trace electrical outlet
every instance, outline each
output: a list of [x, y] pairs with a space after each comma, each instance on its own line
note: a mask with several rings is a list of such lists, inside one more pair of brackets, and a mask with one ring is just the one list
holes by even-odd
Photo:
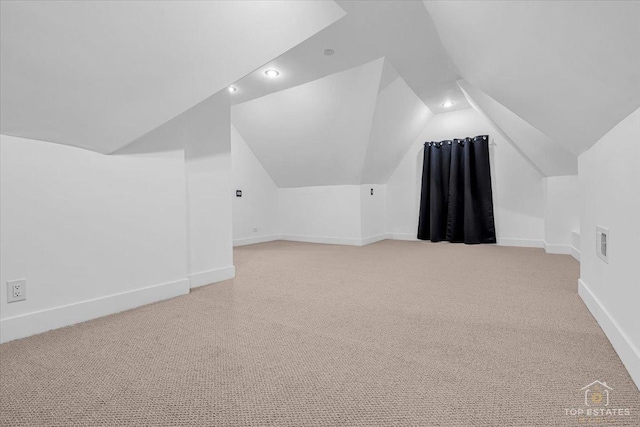
[[10, 303], [19, 301], [26, 300], [26, 279], [18, 279], [20, 280], [7, 281], [7, 302]]
[[254, 227], [253, 230], [254, 233], [258, 232], [258, 228]]

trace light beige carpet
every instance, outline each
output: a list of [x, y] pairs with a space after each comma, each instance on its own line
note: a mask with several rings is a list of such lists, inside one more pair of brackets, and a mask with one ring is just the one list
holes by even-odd
[[598, 379], [611, 387], [609, 408], [630, 409], [630, 414], [603, 418], [588, 425], [640, 426], [640, 395], [613, 349], [577, 295], [578, 263], [568, 256], [547, 254], [538, 249], [386, 241], [363, 247], [354, 247], [276, 242], [235, 249], [236, 279], [198, 289], [189, 295], [6, 344], [0, 345], [0, 425], [5, 426], [371, 426], [587, 426], [587, 419], [565, 414], [565, 409], [585, 408], [582, 387]]

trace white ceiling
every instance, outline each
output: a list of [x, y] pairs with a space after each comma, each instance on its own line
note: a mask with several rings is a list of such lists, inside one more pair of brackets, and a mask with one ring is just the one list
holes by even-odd
[[0, 133], [72, 145], [106, 153], [111, 152], [176, 116], [342, 17], [345, 12], [332, 1], [235, 1], [155, 1], [151, 2], [3, 1], [1, 5]]
[[279, 187], [296, 187], [347, 184], [366, 184], [385, 183], [409, 148], [433, 114], [413, 92], [385, 57], [372, 62], [301, 85], [261, 97], [232, 107], [232, 121], [238, 131]]
[[481, 114], [486, 115], [493, 124], [501, 129], [511, 142], [515, 145], [521, 155], [527, 159], [545, 176], [577, 175], [578, 171], [578, 160], [576, 155], [570, 152], [561, 144], [551, 139], [493, 99], [464, 80], [460, 80], [458, 84], [469, 99], [472, 106], [478, 110]]
[[640, 107], [640, 1], [582, 1], [537, 1], [533, 2], [463, 1], [438, 2], [424, 1], [425, 5], [435, 23], [443, 43], [464, 79], [568, 150], [577, 155], [590, 147], [617, 123]]
[[361, 184], [385, 184], [415, 140], [420, 134], [433, 114], [415, 94], [392, 66], [389, 61], [385, 59], [375, 110], [369, 135], [368, 147], [361, 179]]
[[[340, 1], [317, 1], [49, 2], [31, 1], [1, 2], [0, 133], [72, 145], [106, 153], [117, 150], [233, 83], [239, 89], [231, 95], [235, 126], [280, 187], [339, 184], [384, 183], [431, 114], [466, 108], [472, 105], [486, 115], [542, 174], [550, 176], [576, 173], [576, 157], [640, 105], [640, 2]], [[275, 67], [282, 75], [268, 80], [263, 71]], [[454, 108], [444, 109], [441, 104], [449, 98], [455, 102]], [[326, 48], [334, 49], [334, 56], [322, 55]], [[456, 82], [461, 79], [470, 102]]]
[[[392, 64], [408, 85], [434, 113], [469, 108], [469, 104], [455, 83], [460, 77], [442, 45], [434, 25], [422, 1], [337, 1], [348, 14], [336, 22], [234, 84], [237, 89], [231, 96], [232, 103], [237, 104], [324, 77], [384, 57]], [[270, 79], [264, 75], [264, 70], [274, 68], [282, 72], [278, 78]], [[445, 109], [441, 104], [446, 100], [453, 100], [453, 108]], [[335, 50], [334, 55], [326, 57], [323, 53], [327, 48]]]
[[[563, 3], [558, 6], [486, 2], [452, 2], [438, 3], [341, 1], [340, 6], [349, 14], [236, 83], [237, 91], [230, 99], [239, 106], [233, 116], [242, 135], [280, 187], [385, 182], [433, 112], [444, 112], [441, 103], [450, 96], [456, 101], [455, 109], [473, 106], [497, 127], [527, 161], [544, 176], [577, 174], [577, 154], [590, 146], [619, 120], [635, 109], [638, 84], [635, 58], [639, 55], [625, 38], [640, 34], [628, 19], [620, 21], [622, 36], [593, 21], [600, 12], [610, 20], [626, 11], [632, 14], [637, 9], [616, 6], [611, 10], [599, 6]], [[337, 111], [352, 111], [353, 100], [346, 102], [343, 93], [313, 82], [345, 81], [348, 70], [376, 57], [385, 58], [364, 158], [358, 157], [364, 138], [331, 138], [330, 127], [359, 135], [365, 128], [325, 120], [331, 113], [316, 108], [333, 108]], [[504, 102], [475, 84], [456, 77], [460, 75], [441, 43], [439, 30], [465, 73], [503, 97]], [[584, 62], [589, 53], [628, 70], [616, 72], [620, 80], [613, 82], [606, 72], [607, 65]], [[310, 97], [322, 104], [307, 108], [294, 99], [298, 96]], [[581, 36], [590, 31], [602, 39], [595, 44], [593, 34], [584, 40], [566, 34], [574, 31]], [[266, 78], [263, 70], [277, 68], [282, 75], [275, 79]], [[611, 45], [623, 58], [609, 58], [606, 47]], [[316, 153], [317, 145], [303, 143], [318, 137], [323, 149]], [[369, 104], [363, 100], [358, 107], [368, 113]], [[334, 49], [335, 55], [324, 56], [323, 49]], [[273, 111], [287, 111], [284, 118]], [[555, 102], [554, 94], [560, 94], [561, 102]], [[626, 100], [616, 105], [615, 97]], [[603, 111], [601, 103], [607, 104], [609, 110]], [[426, 9], [433, 13], [437, 27]], [[288, 98], [273, 95], [287, 93]], [[319, 114], [324, 120], [313, 120]]]
[[232, 122], [238, 131], [279, 187], [296, 187], [343, 184], [359, 184], [368, 144], [369, 132], [375, 108], [383, 64], [383, 60], [379, 59], [364, 65], [250, 101], [232, 107]]

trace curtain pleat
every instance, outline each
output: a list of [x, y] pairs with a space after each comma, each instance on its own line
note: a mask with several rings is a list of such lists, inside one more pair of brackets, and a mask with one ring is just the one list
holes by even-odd
[[496, 243], [490, 171], [488, 143], [489, 139], [486, 134], [473, 138], [457, 139], [449, 141], [425, 143], [418, 237], [423, 240], [444, 241], [472, 244]]
[[[450, 168], [449, 164], [450, 154], [450, 150], [444, 148], [440, 150], [435, 150], [431, 152], [430, 159], [431, 164], [430, 166], [432, 178], [430, 184], [430, 204], [439, 210], [446, 209], [449, 202], [449, 195], [447, 191], [450, 177]], [[430, 215], [430, 226], [432, 239], [435, 241], [445, 240], [447, 233], [447, 218], [440, 215]]]

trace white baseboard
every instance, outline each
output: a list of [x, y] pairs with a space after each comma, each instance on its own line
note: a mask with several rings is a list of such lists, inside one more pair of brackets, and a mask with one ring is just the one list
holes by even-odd
[[331, 244], [343, 245], [360, 246], [362, 245], [362, 240], [355, 238], [343, 238], [335, 237], [319, 236], [297, 235], [282, 235], [281, 240], [289, 241], [304, 242], [312, 243]]
[[[501, 246], [522, 247], [544, 248], [544, 240], [528, 239], [506, 238], [497, 238], [497, 245]], [[415, 241], [423, 241], [418, 239], [415, 233], [391, 233], [389, 238], [394, 240]]]
[[280, 236], [280, 240], [301, 242], [314, 243], [359, 246], [363, 246], [390, 238], [389, 234], [384, 233], [382, 234], [376, 235], [361, 239], [353, 238], [346, 238], [322, 236], [292, 235], [284, 235]]
[[363, 246], [374, 243], [380, 241], [385, 240], [389, 238], [389, 235], [385, 233], [377, 235], [376, 235], [361, 239], [361, 246]]
[[566, 244], [550, 244], [545, 241], [544, 244], [544, 248], [547, 253], [554, 254], [565, 254], [570, 255], [576, 259], [576, 260], [580, 261], [580, 252], [574, 247], [570, 245]]
[[[544, 240], [530, 239], [504, 238], [497, 238], [497, 245], [511, 247], [520, 247], [543, 248], [547, 253], [558, 254], [567, 254], [572, 255], [575, 259], [580, 260], [580, 252], [572, 246], [568, 245], [557, 245], [547, 244]], [[395, 240], [414, 241], [419, 241], [415, 234], [407, 233], [390, 233], [388, 238]]]
[[[294, 235], [271, 235], [240, 239], [234, 240], [234, 246], [240, 246], [265, 242], [280, 240], [315, 243], [360, 246], [366, 245], [387, 239], [407, 241], [420, 241], [414, 233], [384, 233], [362, 239], [350, 238], [345, 238], [322, 236]], [[570, 245], [547, 244], [544, 240], [528, 239], [504, 238], [497, 238], [497, 245], [501, 246], [522, 247], [543, 248], [547, 253], [556, 254], [565, 254], [572, 255], [575, 259], [580, 260], [580, 254], [578, 250]]]
[[[544, 242], [540, 240], [526, 239], [502, 238], [497, 238], [497, 245], [502, 246], [529, 247], [533, 247], [540, 248], [544, 247]], [[423, 241], [418, 239], [415, 233], [390, 233], [391, 238], [395, 240], [418, 241]]]
[[615, 320], [583, 281], [579, 278], [578, 285], [578, 293], [589, 310], [598, 323], [609, 340], [638, 388], [640, 390], [640, 350], [636, 348], [629, 338], [619, 326]]
[[230, 266], [207, 271], [191, 274], [189, 277], [190, 287], [194, 288], [218, 282], [234, 278], [235, 276], [235, 266]]
[[540, 248], [544, 248], [544, 240], [530, 239], [506, 238], [497, 238], [497, 246], [523, 247]]
[[268, 235], [252, 237], [246, 238], [236, 239], [232, 242], [234, 247], [247, 245], [260, 243], [280, 240], [282, 235], [276, 234], [272, 235]]
[[189, 279], [184, 279], [167, 283], [84, 301], [8, 318], [0, 321], [0, 343], [2, 343], [52, 330], [141, 306], [155, 302], [168, 299], [189, 293]]
[[391, 239], [395, 240], [412, 241], [419, 241], [417, 238], [417, 234], [415, 233], [390, 233], [389, 235]]
[[[541, 240], [527, 239], [503, 238], [497, 238], [497, 245], [502, 246], [525, 247], [543, 248], [545, 243]], [[414, 233], [391, 233], [391, 238], [395, 240], [416, 241], [420, 241]]]
[[550, 244], [545, 241], [544, 244], [544, 248], [547, 253], [554, 254], [570, 254], [570, 245], [554, 244]]
[[573, 246], [570, 246], [570, 255], [574, 257], [577, 261], [580, 261], [580, 251]]

